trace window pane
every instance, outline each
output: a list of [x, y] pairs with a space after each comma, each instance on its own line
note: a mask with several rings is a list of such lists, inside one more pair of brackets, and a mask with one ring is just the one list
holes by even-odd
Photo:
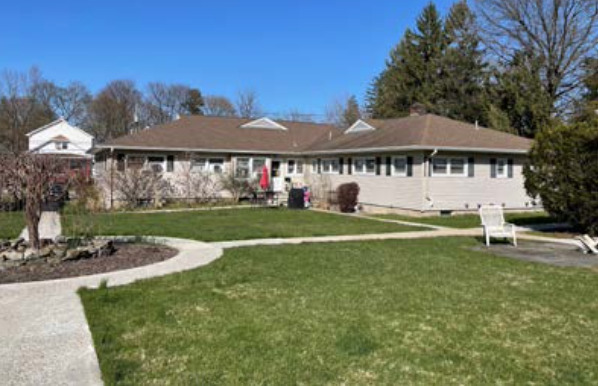
[[498, 176], [502, 176], [506, 175], [506, 164], [504, 159], [498, 159], [497, 162], [497, 174]]
[[397, 174], [406, 174], [407, 165], [406, 163], [406, 159], [402, 157], [398, 157], [393, 159], [394, 173]]
[[447, 160], [443, 158], [436, 158], [434, 159], [433, 160], [433, 174], [446, 174], [447, 172]]
[[298, 160], [296, 165], [297, 173], [298, 174], [302, 174], [303, 172], [303, 161], [299, 160]]
[[290, 174], [294, 174], [295, 172], [295, 160], [288, 160], [288, 168], [287, 172]]
[[223, 167], [224, 161], [221, 159], [209, 159], [209, 165], [210, 171], [214, 172], [212, 173], [221, 174], [223, 171]]
[[460, 175], [464, 174], [465, 167], [465, 163], [464, 159], [459, 158], [455, 159], [456, 158], [452, 159], [451, 160], [451, 174], [456, 175]]
[[207, 161], [205, 158], [197, 158], [199, 159], [195, 159], [191, 160], [191, 170], [194, 171], [206, 171]]
[[142, 169], [145, 163], [145, 157], [139, 156], [130, 156], [128, 157], [127, 158], [127, 168], [137, 170]]
[[249, 158], [238, 158], [236, 164], [236, 169], [235, 173], [238, 178], [249, 178], [250, 176], [250, 171]]
[[339, 170], [339, 165], [338, 160], [331, 160], [332, 170], [332, 172], [338, 172]]
[[359, 159], [355, 159], [354, 168], [355, 166], [355, 172], [360, 173], [364, 173], [365, 171], [365, 161], [366, 160], [362, 159], [357, 158]]
[[376, 163], [375, 159], [371, 158], [366, 160], [366, 171], [368, 174], [372, 174], [375, 173]]
[[317, 160], [312, 160], [312, 172], [317, 173]]

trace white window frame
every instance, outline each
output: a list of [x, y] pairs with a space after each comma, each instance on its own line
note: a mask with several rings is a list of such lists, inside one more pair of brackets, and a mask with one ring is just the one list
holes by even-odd
[[[234, 172], [237, 177], [237, 172], [238, 164], [239, 160], [243, 159], [247, 159], [248, 161], [249, 173], [248, 171], [249, 176], [248, 179], [256, 178], [261, 176], [262, 168], [263, 170], [263, 165], [268, 165], [268, 158], [264, 157], [236, 157], [234, 160]], [[255, 161], [258, 160], [264, 160], [263, 164], [256, 170]], [[242, 176], [238, 178], [243, 178]], [[269, 170], [270, 172], [270, 167]]]
[[[497, 158], [495, 168], [496, 166], [496, 178], [504, 178], [504, 179], [508, 178], [508, 172], [509, 166], [508, 159], [504, 158]], [[502, 163], [503, 169], [501, 174], [499, 171], [499, 164], [500, 164]]]
[[[167, 167], [167, 156], [163, 154], [126, 154], [125, 159], [125, 170], [129, 170], [129, 158], [134, 157], [145, 158], [141, 169], [152, 170], [151, 167], [152, 164], [160, 164], [162, 169], [161, 173], [166, 173]], [[162, 158], [162, 163], [152, 162], [150, 163], [149, 159], [150, 157], [155, 158]]]
[[[393, 156], [391, 159], [391, 174], [392, 176], [403, 177], [407, 177], [408, 173], [408, 167], [409, 169], [407, 158], [407, 156]], [[399, 159], [403, 160], [405, 165], [405, 168], [403, 172], [401, 172], [397, 171], [397, 169], [395, 165], [395, 160], [399, 160]]]
[[[340, 172], [340, 166], [339, 159], [337, 158], [327, 158], [321, 160], [321, 173], [324, 174], [339, 174]], [[332, 165], [336, 163], [336, 170], [337, 171], [333, 170]], [[330, 163], [330, 168], [326, 168], [326, 163]]]
[[[430, 168], [431, 173], [431, 177], [467, 177], [468, 175], [469, 166], [468, 161], [466, 157], [458, 157], [442, 156], [440, 157], [432, 158]], [[434, 166], [435, 162], [442, 159], [446, 161], [446, 173], [439, 173], [434, 171]], [[463, 173], [453, 173], [452, 168], [452, 161], [457, 159], [463, 161]]]
[[[286, 169], [287, 175], [292, 176], [303, 175], [304, 169], [304, 164], [302, 159], [287, 159], [286, 165], [287, 169], [287, 171]], [[293, 171], [291, 171], [291, 161], [293, 164]], [[301, 169], [300, 171], [298, 170]]]
[[[376, 158], [374, 157], [357, 157], [353, 159], [353, 174], [360, 175], [376, 175]], [[373, 163], [374, 167], [372, 171], [368, 171], [367, 168], [368, 161], [374, 162]], [[357, 165], [358, 162], [363, 162], [362, 164], [362, 168], [358, 168]]]
[[55, 146], [57, 150], [68, 150], [68, 142], [66, 141], [58, 141], [56, 142], [55, 143], [56, 146]]
[[312, 159], [311, 162], [311, 171], [313, 174], [317, 174], [318, 172], [318, 160], [316, 159]]

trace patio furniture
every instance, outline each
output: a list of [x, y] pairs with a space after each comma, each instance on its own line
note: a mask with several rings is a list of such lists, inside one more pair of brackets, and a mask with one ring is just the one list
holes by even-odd
[[598, 242], [597, 242], [588, 235], [587, 234], [582, 236], [578, 236], [577, 239], [581, 244], [583, 252], [586, 253], [598, 254]]
[[480, 206], [479, 212], [484, 232], [486, 246], [490, 246], [490, 241], [491, 237], [509, 238], [513, 238], [513, 245], [517, 247], [516, 230], [516, 225], [505, 222], [504, 217], [503, 209], [501, 206], [493, 205]]

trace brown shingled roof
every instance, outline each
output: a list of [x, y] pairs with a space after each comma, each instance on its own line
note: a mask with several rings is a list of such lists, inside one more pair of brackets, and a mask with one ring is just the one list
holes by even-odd
[[400, 147], [460, 149], [480, 149], [514, 151], [519, 152], [528, 150], [531, 145], [531, 140], [507, 133], [485, 128], [435, 115], [427, 114], [425, 115], [383, 120], [373, 119], [363, 120], [376, 130], [342, 134], [329, 141], [319, 141], [310, 148], [311, 151], [356, 150]]
[[133, 147], [137, 148], [213, 150], [248, 151], [283, 153], [301, 152], [315, 141], [332, 130], [339, 131], [334, 126], [313, 123], [282, 121], [275, 121], [289, 130], [246, 128], [240, 127], [253, 119], [194, 116], [185, 116], [178, 120], [154, 127], [150, 129], [115, 139], [101, 146], [106, 147], [124, 148]]
[[372, 119], [364, 120], [376, 130], [351, 133], [343, 133], [331, 125], [288, 121], [275, 121], [289, 130], [245, 128], [241, 126], [253, 120], [248, 119], [196, 116], [188, 116], [175, 121], [133, 134], [118, 138], [99, 147], [154, 149], [193, 150], [244, 152], [297, 153], [318, 153], [352, 151], [365, 151], [369, 149], [390, 149], [394, 148], [476, 150], [525, 152], [530, 148], [531, 141], [525, 138], [430, 114], [426, 115], [384, 120]]

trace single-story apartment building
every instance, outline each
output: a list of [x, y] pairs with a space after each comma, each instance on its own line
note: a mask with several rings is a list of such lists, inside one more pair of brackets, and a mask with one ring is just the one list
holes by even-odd
[[197, 116], [186, 116], [174, 121], [112, 140], [96, 147], [96, 174], [105, 173], [111, 166], [121, 171], [131, 167], [148, 167], [161, 172], [164, 178], [174, 180], [174, 176], [183, 171], [214, 174], [232, 173], [242, 178], [258, 178], [266, 164], [274, 190], [287, 190], [291, 186], [307, 186], [313, 189], [334, 189], [344, 182], [357, 182], [360, 187], [359, 201], [366, 211], [403, 211], [418, 214], [436, 214], [440, 212], [464, 212], [476, 210], [482, 204], [498, 204], [509, 210], [536, 210], [539, 204], [525, 193], [522, 169], [532, 141], [528, 139], [431, 114], [413, 114], [407, 117], [392, 119], [362, 119], [344, 131], [327, 124], [274, 120], [268, 118], [252, 119]]

